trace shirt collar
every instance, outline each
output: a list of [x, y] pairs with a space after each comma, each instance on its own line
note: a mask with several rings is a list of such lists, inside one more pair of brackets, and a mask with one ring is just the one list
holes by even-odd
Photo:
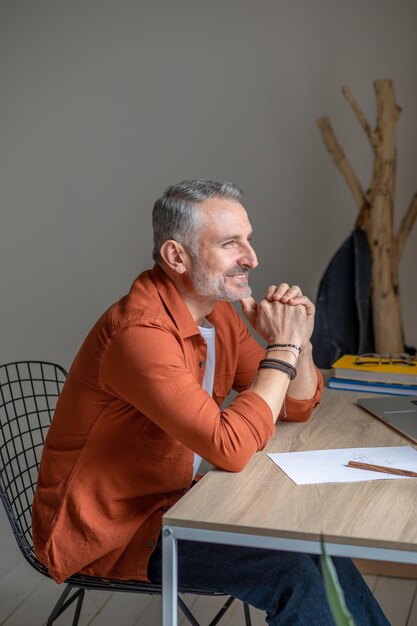
[[184, 339], [185, 338], [200, 334], [198, 327], [183, 299], [172, 281], [158, 264], [155, 264], [150, 272], [150, 277], [156, 288], [160, 297], [164, 304], [169, 314]]

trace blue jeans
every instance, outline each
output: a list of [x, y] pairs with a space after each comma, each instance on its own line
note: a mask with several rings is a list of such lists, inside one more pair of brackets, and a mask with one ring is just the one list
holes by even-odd
[[[325, 595], [318, 556], [253, 548], [185, 541], [178, 541], [178, 580], [181, 585], [203, 589], [221, 591], [266, 612], [266, 622], [273, 626], [334, 626]], [[347, 604], [357, 626], [390, 626], [388, 622], [362, 577], [350, 559], [344, 558], [333, 558]], [[160, 583], [162, 576], [162, 543], [160, 538], [148, 565], [148, 575], [151, 582]]]

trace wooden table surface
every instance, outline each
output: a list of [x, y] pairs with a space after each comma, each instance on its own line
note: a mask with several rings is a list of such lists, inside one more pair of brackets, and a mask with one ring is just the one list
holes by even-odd
[[306, 450], [358, 447], [416, 445], [355, 405], [355, 399], [365, 395], [353, 392], [324, 389], [321, 403], [307, 423], [278, 422], [274, 436], [264, 450], [257, 453], [241, 473], [230, 473], [218, 470], [211, 471], [163, 516], [165, 525], [312, 540], [318, 540], [322, 533], [326, 541], [361, 546], [417, 551], [417, 479], [367, 481], [358, 483], [332, 483], [312, 485], [296, 485], [267, 456], [266, 452], [281, 452]]

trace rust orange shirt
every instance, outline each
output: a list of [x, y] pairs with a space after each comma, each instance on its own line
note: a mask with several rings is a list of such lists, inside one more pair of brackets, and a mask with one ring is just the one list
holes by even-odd
[[[114, 578], [147, 580], [147, 564], [160, 532], [162, 514], [189, 489], [192, 481], [194, 451], [219, 468], [230, 471], [240, 471], [254, 453], [264, 447], [275, 430], [269, 405], [258, 395], [249, 389], [264, 353], [230, 303], [218, 302], [207, 319], [216, 327], [216, 360], [213, 397], [202, 389], [206, 352], [205, 343], [188, 309], [171, 281], [158, 266], [136, 278], [128, 295], [109, 308], [89, 333], [72, 365], [46, 439], [33, 508], [33, 531], [36, 554], [58, 583], [77, 572]], [[317, 394], [309, 400], [286, 399], [287, 419], [305, 421], [319, 401], [322, 379], [319, 373]], [[219, 408], [232, 388], [240, 392], [224, 411]]]

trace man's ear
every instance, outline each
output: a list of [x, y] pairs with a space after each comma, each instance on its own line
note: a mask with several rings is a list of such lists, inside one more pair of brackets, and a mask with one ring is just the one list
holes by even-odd
[[166, 240], [162, 245], [160, 249], [160, 254], [163, 260], [169, 268], [177, 273], [182, 274], [187, 270], [186, 259], [187, 261], [187, 254], [182, 245], [174, 240]]

